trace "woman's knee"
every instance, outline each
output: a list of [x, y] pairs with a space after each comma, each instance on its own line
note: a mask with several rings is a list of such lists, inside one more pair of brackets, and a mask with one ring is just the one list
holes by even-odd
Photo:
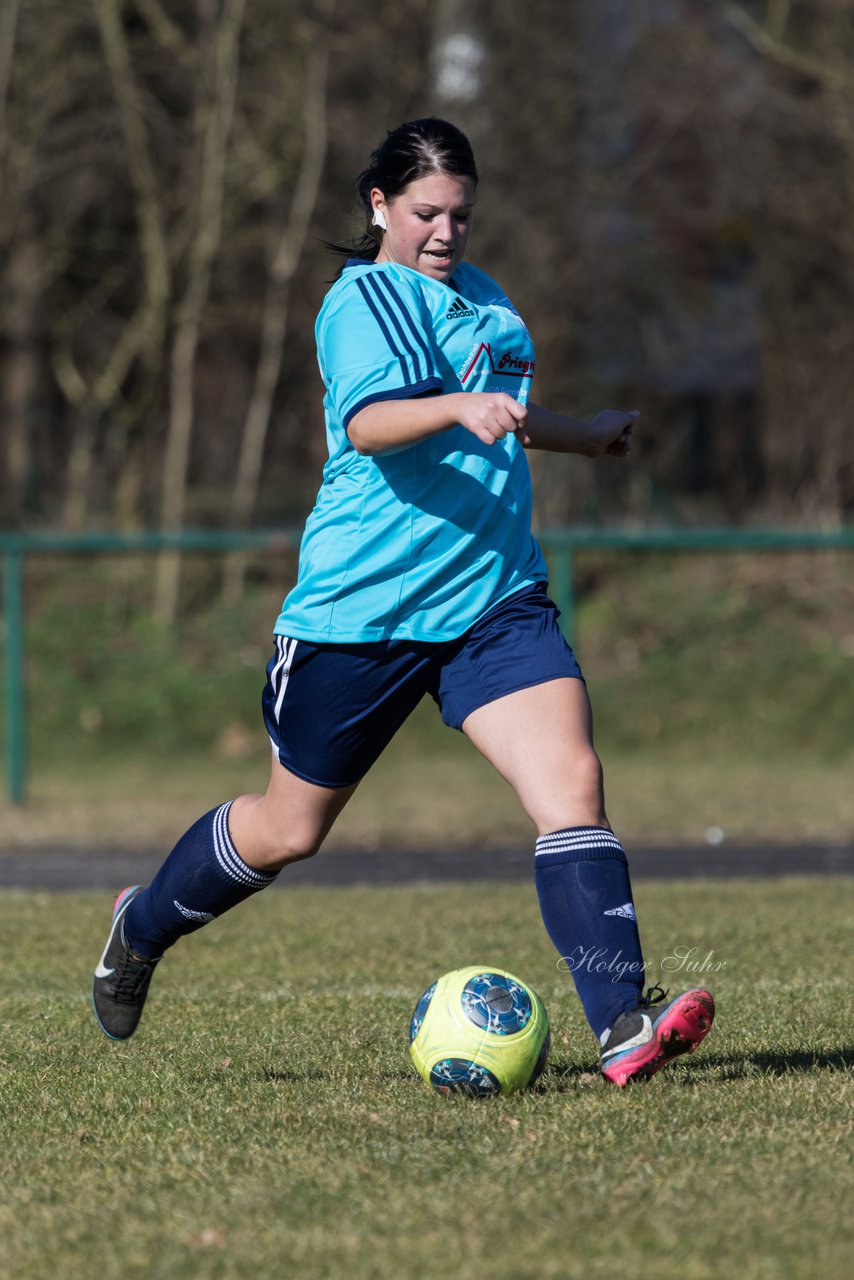
[[521, 792], [520, 796], [528, 813], [541, 835], [571, 826], [607, 825], [604, 804], [603, 766], [592, 747], [589, 751], [574, 753], [572, 760], [563, 761], [546, 776], [540, 775], [532, 785]]
[[600, 760], [594, 749], [592, 747], [580, 754], [572, 770], [572, 789], [592, 801], [602, 801], [604, 794], [604, 771]]
[[255, 869], [267, 873], [275, 872], [290, 863], [311, 857], [318, 852], [332, 823], [323, 814], [301, 805], [283, 805], [274, 803], [269, 793], [264, 796], [242, 796], [233, 802], [229, 821], [231, 837], [238, 852], [245, 862]]
[[256, 855], [256, 861], [263, 858], [263, 869], [269, 872], [279, 870], [288, 864], [313, 857], [321, 849], [326, 832], [317, 824], [309, 822], [291, 822], [281, 828], [274, 827], [268, 831]]

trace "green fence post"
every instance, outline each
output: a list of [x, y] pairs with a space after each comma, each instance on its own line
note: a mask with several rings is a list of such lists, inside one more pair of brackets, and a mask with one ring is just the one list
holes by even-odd
[[554, 600], [561, 612], [561, 628], [569, 645], [574, 645], [574, 581], [572, 547], [565, 543], [552, 546], [550, 559], [552, 569], [550, 591]]
[[7, 549], [4, 556], [5, 682], [5, 716], [6, 726], [5, 741], [7, 788], [10, 801], [14, 804], [21, 804], [24, 798], [25, 782], [23, 624], [23, 554], [20, 550]]

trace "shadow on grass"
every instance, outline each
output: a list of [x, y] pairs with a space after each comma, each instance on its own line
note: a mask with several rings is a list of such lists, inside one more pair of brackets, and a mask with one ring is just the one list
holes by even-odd
[[330, 1078], [330, 1072], [319, 1069], [304, 1068], [296, 1070], [267, 1069], [259, 1073], [259, 1078], [266, 1082], [290, 1084], [294, 1083], [299, 1084], [311, 1080], [322, 1081]]
[[[831, 1051], [806, 1051], [715, 1054], [703, 1053], [696, 1057], [683, 1058], [683, 1062], [689, 1073], [685, 1083], [713, 1071], [721, 1073], [727, 1079], [748, 1078], [761, 1075], [782, 1076], [793, 1073], [806, 1073], [829, 1069], [843, 1071], [854, 1068], [854, 1046], [846, 1045]], [[565, 1091], [593, 1083], [600, 1078], [598, 1064], [581, 1065], [553, 1063], [546, 1067], [541, 1085], [551, 1091]]]
[[[696, 1058], [683, 1058], [683, 1065], [689, 1069], [681, 1083], [688, 1084], [711, 1072], [720, 1073], [724, 1079], [741, 1079], [764, 1075], [781, 1076], [793, 1073], [806, 1073], [828, 1069], [843, 1071], [854, 1068], [854, 1046], [845, 1045], [835, 1050], [822, 1052], [796, 1051], [784, 1053], [771, 1052], [718, 1054], [703, 1054]], [[534, 1092], [567, 1092], [599, 1084], [602, 1079], [598, 1064], [550, 1063], [539, 1080], [532, 1088]], [[258, 1074], [266, 1082], [290, 1084], [329, 1079], [329, 1071], [307, 1068], [288, 1070], [267, 1068]], [[382, 1072], [385, 1080], [410, 1080], [413, 1073], [403, 1070]]]
[[698, 1070], [713, 1068], [722, 1069], [726, 1076], [739, 1078], [759, 1074], [780, 1076], [792, 1073], [806, 1073], [823, 1069], [850, 1070], [854, 1065], [854, 1046], [846, 1045], [831, 1051], [801, 1051], [779, 1052], [768, 1051], [752, 1053], [706, 1054], [691, 1063], [692, 1067]]
[[[303, 1068], [291, 1070], [272, 1068], [266, 1068], [257, 1075], [262, 1080], [267, 1082], [288, 1084], [301, 1083], [312, 1080], [319, 1081], [329, 1081], [335, 1078], [335, 1073], [329, 1069], [315, 1068]], [[416, 1078], [413, 1071], [401, 1070], [384, 1070], [381, 1077], [384, 1082], [401, 1081], [408, 1081]]]

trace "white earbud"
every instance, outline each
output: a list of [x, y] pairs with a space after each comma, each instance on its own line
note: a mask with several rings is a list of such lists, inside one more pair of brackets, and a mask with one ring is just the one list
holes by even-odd
[[372, 221], [373, 225], [383, 230], [387, 230], [387, 222], [383, 213], [379, 208], [375, 208]]

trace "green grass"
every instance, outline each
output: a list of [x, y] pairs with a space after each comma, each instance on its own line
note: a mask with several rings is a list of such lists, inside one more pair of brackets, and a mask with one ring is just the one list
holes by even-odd
[[[854, 584], [849, 553], [745, 555], [579, 555], [577, 645], [594, 704], [597, 746], [605, 762], [609, 815], [627, 841], [702, 841], [706, 828], [719, 825], [732, 839], [848, 840], [854, 827], [854, 699]], [[292, 566], [282, 562], [253, 579], [241, 610], [226, 610], [218, 600], [217, 562], [187, 558], [183, 617], [174, 634], [156, 629], [148, 615], [152, 561], [121, 557], [97, 560], [32, 560], [29, 571], [28, 656], [31, 761], [29, 806], [17, 812], [0, 798], [0, 829], [4, 846], [62, 839], [100, 844], [167, 844], [203, 810], [242, 791], [264, 789], [270, 758], [258, 708], [270, 633]], [[531, 841], [531, 828], [508, 789], [459, 735], [444, 728], [431, 701], [427, 699], [371, 774], [331, 837], [333, 845], [381, 845]]]
[[[854, 829], [854, 751], [831, 762], [787, 752], [757, 755], [710, 752], [706, 759], [690, 759], [675, 746], [659, 746], [640, 752], [607, 750], [600, 746], [605, 765], [609, 818], [628, 846], [642, 842], [702, 844], [708, 827], [719, 826], [732, 841], [846, 841]], [[107, 849], [116, 846], [169, 848], [180, 833], [203, 812], [239, 793], [264, 790], [269, 769], [268, 745], [258, 733], [247, 756], [233, 760], [199, 752], [179, 761], [152, 750], [144, 755], [120, 752], [99, 762], [75, 758], [34, 773], [27, 806], [20, 810], [0, 799], [0, 845], [7, 848], [41, 844], [60, 848], [69, 842]], [[328, 849], [508, 845], [532, 846], [535, 832], [511, 790], [461, 736], [442, 727], [431, 704], [423, 706], [367, 778], [327, 839]]]
[[[95, 1028], [85, 993], [110, 912], [108, 895], [0, 894], [0, 1014], [5, 1029], [0, 1047], [0, 1275], [4, 1277], [258, 1277], [300, 1274], [333, 1280], [442, 1280], [450, 1274], [501, 1279], [678, 1275], [686, 1280], [737, 1275], [745, 1280], [841, 1280], [851, 1273], [850, 1087], [852, 996], [841, 966], [851, 944], [851, 888], [846, 880], [804, 879], [776, 882], [642, 884], [636, 892], [651, 979], [686, 945], [721, 968], [708, 980], [718, 998], [718, 1023], [701, 1050], [636, 1090], [611, 1090], [596, 1075], [595, 1045], [539, 923], [533, 890], [486, 884], [375, 889], [270, 891], [180, 945], [158, 971], [141, 1031], [125, 1046], [108, 1042]], [[418, 994], [441, 970], [470, 962], [498, 964], [524, 975], [546, 1000], [555, 1033], [551, 1064], [541, 1088], [519, 1097], [480, 1102], [436, 1096], [414, 1075], [406, 1048], [406, 1025]], [[678, 971], [668, 976], [675, 989], [694, 984], [697, 975]]]
[[689, 762], [733, 752], [743, 758], [783, 755], [818, 760], [828, 765], [854, 750], [854, 705], [849, 695], [854, 667], [854, 578], [850, 553], [683, 556], [634, 554], [612, 561], [592, 559], [587, 569], [580, 623], [581, 654], [592, 689], [603, 741], [611, 749], [641, 751], [676, 742]]

